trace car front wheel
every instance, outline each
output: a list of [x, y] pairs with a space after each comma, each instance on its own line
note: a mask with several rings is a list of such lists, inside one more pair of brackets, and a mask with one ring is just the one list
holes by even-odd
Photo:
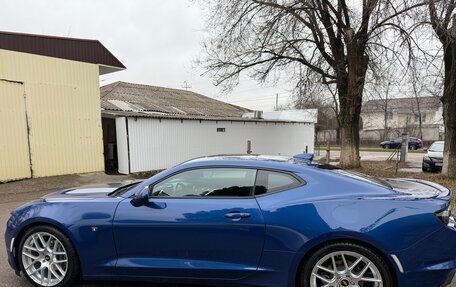
[[373, 251], [360, 245], [349, 243], [335, 243], [323, 247], [314, 253], [304, 265], [301, 275], [301, 287], [347, 286], [378, 287], [392, 287], [392, 278], [387, 265], [384, 260]]
[[25, 233], [20, 242], [18, 252], [18, 256], [21, 269], [28, 280], [36, 286], [71, 286], [77, 278], [79, 273], [79, 265], [76, 253], [69, 239], [61, 232], [55, 228], [48, 226], [34, 226]]

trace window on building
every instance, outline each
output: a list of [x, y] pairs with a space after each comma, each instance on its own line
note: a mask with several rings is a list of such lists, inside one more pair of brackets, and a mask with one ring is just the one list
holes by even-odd
[[392, 120], [393, 118], [393, 112], [388, 111], [387, 114], [387, 118], [388, 120]]
[[[426, 122], [426, 113], [421, 113], [421, 121], [422, 123]], [[419, 114], [415, 114], [415, 121], [417, 124], [420, 120], [420, 118]]]
[[225, 132], [225, 128], [217, 128], [217, 132]]

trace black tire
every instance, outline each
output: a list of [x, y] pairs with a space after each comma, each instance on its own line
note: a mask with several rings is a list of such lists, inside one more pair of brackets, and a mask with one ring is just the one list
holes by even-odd
[[408, 148], [411, 150], [415, 150], [418, 148], [414, 145], [412, 145]]
[[384, 148], [389, 149], [390, 149], [390, 145], [388, 144], [387, 143], [384, 147]]
[[372, 262], [376, 266], [380, 273], [382, 278], [384, 287], [393, 287], [393, 280], [392, 275], [388, 266], [384, 259], [383, 259], [374, 251], [369, 248], [356, 244], [350, 243], [342, 243], [335, 243], [324, 246], [316, 251], [306, 261], [302, 267], [300, 279], [300, 287], [311, 287], [311, 277], [312, 271], [314, 267], [320, 259], [331, 253], [336, 252], [343, 251], [354, 252], [359, 254], [363, 256]]
[[61, 243], [64, 247], [67, 255], [68, 260], [67, 264], [67, 271], [62, 281], [52, 287], [72, 286], [79, 278], [80, 273], [80, 269], [79, 260], [76, 252], [69, 238], [65, 236], [62, 232], [55, 228], [50, 226], [45, 225], [41, 225], [32, 227], [25, 232], [20, 241], [18, 248], [18, 255], [19, 265], [21, 270], [24, 275], [33, 285], [38, 287], [42, 287], [43, 285], [37, 283], [32, 280], [28, 274], [24, 270], [25, 268], [20, 255], [22, 252], [25, 241], [33, 234], [39, 232], [45, 232], [50, 234], [56, 237]]
[[385, 145], [381, 145], [381, 146], [384, 150], [386, 147]]
[[422, 171], [425, 172], [429, 172], [429, 169], [427, 167], [423, 166], [422, 167]]

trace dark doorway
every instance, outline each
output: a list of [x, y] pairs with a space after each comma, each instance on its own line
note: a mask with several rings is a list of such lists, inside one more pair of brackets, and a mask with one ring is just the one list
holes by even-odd
[[117, 173], [118, 169], [117, 149], [116, 134], [116, 129], [115, 118], [108, 118], [102, 117], [103, 141], [104, 151], [105, 173]]

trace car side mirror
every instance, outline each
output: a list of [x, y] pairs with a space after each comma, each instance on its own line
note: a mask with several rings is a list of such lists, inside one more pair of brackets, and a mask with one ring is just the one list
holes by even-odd
[[131, 200], [130, 202], [134, 207], [138, 207], [146, 205], [149, 203], [149, 186], [147, 186], [139, 193], [135, 195], [134, 196]]
[[429, 150], [427, 148], [423, 148], [423, 151], [426, 152]]

